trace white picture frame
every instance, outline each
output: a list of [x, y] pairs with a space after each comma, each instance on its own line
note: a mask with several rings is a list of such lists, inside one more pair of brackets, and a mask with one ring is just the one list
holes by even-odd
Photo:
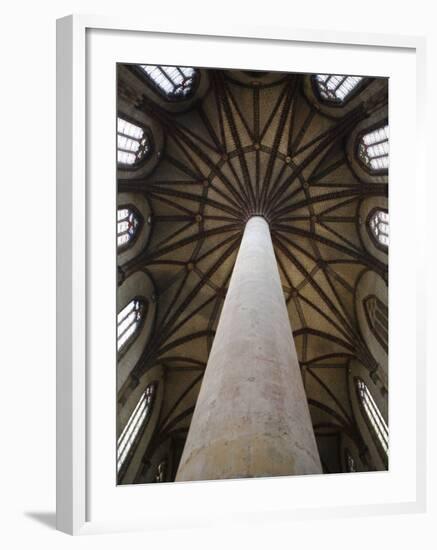
[[[425, 429], [426, 425], [425, 381], [426, 377], [425, 342], [425, 288], [417, 283], [413, 299], [405, 306], [416, 314], [416, 343], [403, 355], [414, 358], [416, 372], [416, 408], [411, 428], [416, 442], [408, 464], [410, 486], [406, 480], [402, 498], [386, 486], [387, 494], [374, 501], [369, 497], [361, 503], [358, 492], [363, 489], [359, 474], [343, 490], [355, 495], [355, 502], [340, 500], [330, 505], [321, 498], [319, 506], [309, 506], [304, 500], [292, 502], [283, 499], [273, 506], [269, 506], [267, 497], [291, 481], [286, 479], [176, 484], [158, 487], [166, 499], [176, 501], [191, 493], [196, 501], [205, 502], [212, 490], [218, 509], [212, 508], [211, 516], [199, 514], [192, 518], [166, 510], [166, 518], [159, 519], [159, 505], [155, 504], [153, 513], [119, 514], [116, 507], [95, 514], [89, 512], [100, 501], [117, 497], [125, 508], [133, 488], [132, 498], [142, 500], [141, 491], [153, 490], [154, 498], [159, 498], [156, 487], [117, 488], [118, 496], [104, 492], [102, 485], [94, 487], [95, 460], [90, 439], [90, 415], [95, 398], [90, 370], [97, 343], [103, 338], [91, 336], [90, 310], [94, 311], [92, 262], [90, 256], [96, 218], [94, 189], [90, 184], [95, 168], [86, 159], [93, 139], [87, 132], [92, 103], [89, 83], [94, 61], [88, 57], [103, 47], [92, 33], [105, 33], [105, 41], [115, 41], [118, 34], [129, 38], [120, 60], [136, 62], [135, 45], [143, 36], [160, 43], [183, 40], [210, 45], [217, 43], [231, 45], [248, 57], [248, 48], [257, 50], [294, 47], [309, 51], [313, 48], [351, 50], [351, 55], [358, 47], [363, 53], [363, 61], [377, 51], [408, 57], [415, 69], [412, 77], [416, 95], [415, 111], [408, 121], [416, 137], [415, 166], [409, 174], [416, 180], [416, 195], [425, 201], [423, 97], [425, 74], [425, 39], [421, 37], [313, 31], [300, 29], [248, 27], [200, 28], [193, 22], [190, 28], [165, 23], [147, 25], [130, 19], [75, 15], [58, 20], [57, 29], [57, 529], [70, 534], [77, 534], [163, 527], [173, 517], [175, 524], [207, 525], [211, 522], [253, 520], [259, 518], [284, 519], [425, 511], [426, 501]], [[415, 234], [408, 236], [416, 252], [415, 264], [419, 274], [425, 270], [423, 246], [417, 236], [425, 222], [416, 215], [414, 220]], [[397, 356], [391, 343], [403, 333], [393, 318], [390, 336], [390, 361]], [[304, 494], [306, 483], [313, 483], [313, 479], [292, 479], [297, 494]], [[323, 490], [326, 495], [340, 479], [336, 476], [318, 476], [326, 478]], [[403, 145], [394, 138], [395, 163], [390, 178], [396, 175], [396, 155], [402, 156]], [[405, 205], [395, 191], [391, 207], [400, 211]], [[112, 150], [114, 136], [109, 136], [101, 146], [104, 151]], [[396, 283], [390, 286], [390, 300], [402, 290]], [[391, 231], [402, 231], [401, 222], [394, 217]], [[243, 502], [253, 502], [240, 515], [237, 508]], [[220, 56], [216, 53], [210, 66], [220, 66]], [[110, 253], [103, 263], [115, 261]], [[102, 392], [111, 389], [111, 384], [103, 385]], [[106, 62], [109, 67], [112, 62], [108, 51]], [[111, 331], [111, 316], [105, 328]], [[236, 502], [234, 509], [224, 503]], [[265, 497], [259, 500], [260, 486]], [[102, 492], [100, 497], [93, 497], [97, 490]], [[308, 61], [308, 72], [315, 70]], [[177, 53], [182, 61], [183, 48]], [[107, 216], [101, 226], [107, 228]], [[374, 478], [367, 477], [366, 486]], [[376, 477], [372, 483], [382, 483]]]

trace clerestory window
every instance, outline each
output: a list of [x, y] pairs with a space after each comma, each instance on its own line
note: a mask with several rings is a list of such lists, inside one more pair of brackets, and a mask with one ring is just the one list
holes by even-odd
[[371, 172], [383, 172], [387, 170], [389, 165], [389, 126], [387, 125], [371, 131], [363, 135], [360, 140], [358, 148], [358, 154], [361, 161]]
[[152, 82], [158, 91], [165, 99], [176, 100], [180, 100], [185, 99], [191, 95], [195, 88], [199, 77], [197, 69], [190, 67], [177, 67], [154, 65], [139, 65], [142, 71], [146, 74], [148, 79]]
[[342, 105], [346, 103], [351, 93], [360, 85], [363, 80], [363, 77], [336, 75], [317, 74], [313, 77], [320, 95], [323, 100]]
[[348, 472], [352, 473], [357, 471], [356, 468], [355, 461], [350, 452], [347, 448], [345, 451], [345, 458], [346, 468], [347, 472]]
[[361, 378], [356, 378], [355, 380], [357, 393], [361, 410], [368, 426], [375, 440], [378, 444], [378, 447], [386, 459], [388, 455], [388, 440], [389, 436], [388, 427], [367, 386]]
[[133, 208], [127, 207], [123, 207], [117, 209], [117, 247], [118, 251], [124, 250], [131, 245], [137, 236], [141, 226], [139, 214]]
[[155, 482], [165, 482], [167, 477], [167, 469], [168, 465], [166, 460], [163, 461], [159, 463], [155, 477]]
[[123, 351], [131, 344], [138, 334], [146, 313], [146, 306], [144, 301], [138, 298], [134, 298], [117, 314], [117, 352]]
[[131, 167], [135, 166], [147, 157], [151, 149], [151, 144], [150, 137], [142, 127], [126, 120], [118, 116], [117, 121], [117, 160], [119, 165]]
[[134, 447], [142, 433], [151, 415], [157, 385], [153, 383], [148, 385], [142, 394], [126, 425], [118, 439], [117, 446], [117, 473], [122, 468], [131, 451]]
[[387, 248], [389, 244], [389, 216], [388, 212], [383, 210], [377, 209], [371, 215], [368, 222], [369, 226], [370, 233], [373, 239], [377, 244], [381, 245], [385, 248]]
[[369, 295], [363, 300], [363, 304], [367, 320], [371, 331], [382, 347], [388, 354], [388, 308], [379, 298], [374, 295]]

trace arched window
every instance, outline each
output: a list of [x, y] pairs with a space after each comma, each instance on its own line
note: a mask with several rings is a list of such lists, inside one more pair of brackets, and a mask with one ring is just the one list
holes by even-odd
[[345, 451], [345, 457], [346, 471], [350, 473], [357, 472], [356, 468], [355, 461], [350, 452], [347, 448]]
[[355, 378], [358, 400], [362, 411], [367, 424], [378, 447], [382, 452], [384, 460], [386, 460], [388, 453], [388, 427], [377, 406], [366, 384], [359, 378]]
[[359, 143], [358, 151], [359, 157], [366, 167], [373, 172], [379, 172], [388, 170], [389, 160], [389, 128], [387, 124], [385, 126], [371, 131], [363, 135]]
[[117, 314], [117, 351], [119, 352], [125, 350], [130, 343], [134, 340], [143, 321], [146, 313], [146, 306], [144, 301], [135, 297]]
[[333, 103], [344, 104], [350, 95], [363, 80], [363, 77], [336, 75], [326, 75], [318, 74], [313, 77], [320, 95], [322, 99]]
[[369, 295], [364, 299], [363, 304], [368, 324], [373, 334], [386, 352], [388, 354], [388, 308], [381, 300], [374, 295]]
[[389, 244], [389, 215], [387, 211], [376, 209], [370, 216], [368, 221], [371, 236], [377, 245], [381, 245], [385, 248], [387, 248]]
[[125, 118], [117, 117], [117, 160], [120, 165], [133, 166], [137, 164], [146, 158], [151, 149], [151, 144], [150, 139], [143, 128], [124, 119]]
[[139, 215], [135, 209], [128, 207], [123, 207], [117, 209], [117, 247], [119, 251], [126, 249], [132, 244], [138, 234], [141, 224]]
[[156, 384], [153, 383], [148, 385], [142, 394], [126, 425], [118, 439], [117, 446], [117, 472], [119, 472], [128, 457], [131, 450], [138, 441], [146, 426], [151, 414], [154, 399], [156, 391]]
[[165, 461], [163, 461], [159, 463], [155, 477], [155, 482], [164, 482], [166, 481], [167, 471], [167, 461], [163, 460]]
[[180, 100], [189, 97], [194, 90], [198, 80], [198, 71], [191, 67], [176, 67], [148, 65], [140, 65], [141, 70], [146, 74], [150, 81], [154, 84], [158, 91], [165, 99], [174, 100]]

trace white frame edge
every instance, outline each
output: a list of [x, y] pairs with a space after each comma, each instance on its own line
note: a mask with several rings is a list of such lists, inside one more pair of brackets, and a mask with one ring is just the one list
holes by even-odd
[[[193, 24], [182, 31], [175, 25], [147, 20], [147, 29], [137, 20], [89, 15], [71, 15], [57, 20], [57, 107], [57, 149], [56, 153], [57, 203], [57, 394], [56, 416], [57, 420], [56, 469], [57, 530], [74, 535], [95, 532], [143, 529], [144, 525], [137, 522], [123, 522], [119, 525], [97, 524], [87, 520], [87, 449], [86, 404], [87, 400], [86, 339], [87, 300], [86, 291], [86, 149], [86, 54], [85, 41], [87, 28], [146, 32], [224, 36], [234, 38], [247, 38], [407, 48], [415, 48], [417, 63], [417, 86], [418, 152], [419, 150], [418, 176], [425, 177], [425, 147], [419, 148], [424, 139], [424, 98], [426, 66], [426, 37], [295, 29], [280, 27], [233, 26], [225, 31], [212, 25], [200, 28]], [[373, 507], [373, 513], [424, 512], [426, 507], [426, 372], [424, 310], [425, 288], [418, 284], [417, 363], [423, 367], [417, 371], [418, 430], [417, 435], [417, 502]], [[339, 507], [325, 514], [331, 516], [335, 510], [345, 516], [369, 514], [369, 506], [362, 509]], [[418, 272], [424, 274], [425, 267], [423, 250]], [[321, 517], [324, 510], [312, 510], [312, 517]]]
[[71, 534], [79, 534], [86, 521], [86, 289], [86, 253], [85, 148], [85, 27], [79, 17], [70, 16], [57, 21], [57, 114], [57, 287], [56, 291], [57, 307], [57, 332], [56, 437], [56, 471], [57, 529]]

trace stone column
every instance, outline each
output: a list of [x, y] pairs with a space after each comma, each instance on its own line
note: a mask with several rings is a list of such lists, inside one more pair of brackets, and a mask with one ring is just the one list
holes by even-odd
[[248, 219], [213, 344], [175, 481], [226, 479], [286, 475], [316, 474], [322, 471], [296, 352], [268, 225], [264, 218], [256, 216]]

